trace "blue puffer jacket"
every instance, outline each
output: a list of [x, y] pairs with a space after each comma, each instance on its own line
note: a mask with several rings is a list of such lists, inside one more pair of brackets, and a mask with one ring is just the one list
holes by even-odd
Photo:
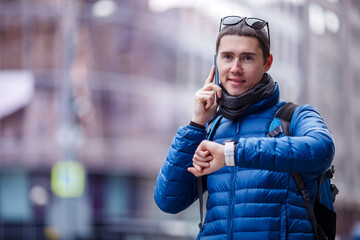
[[[316, 177], [324, 172], [331, 165], [334, 154], [334, 144], [332, 136], [323, 120], [315, 109], [308, 105], [299, 106], [295, 111], [290, 126], [291, 137], [271, 138], [267, 137], [269, 126], [276, 112], [285, 102], [279, 100], [279, 91], [277, 86], [275, 93], [270, 97], [250, 107], [244, 116], [236, 122], [223, 118], [214, 135], [214, 141], [221, 143], [225, 140], [232, 139], [238, 141], [236, 149], [236, 167], [225, 167], [207, 176], [206, 188], [209, 194], [204, 229], [198, 234], [198, 239], [212, 240], [217, 239], [284, 239], [301, 240], [314, 239], [312, 227], [307, 214], [303, 200], [291, 176], [291, 172], [301, 172], [306, 186], [313, 201], [317, 190]], [[177, 213], [187, 208], [197, 199], [196, 178], [186, 170], [192, 165], [192, 157], [199, 143], [206, 138], [206, 131], [192, 126], [187, 126], [179, 129], [172, 143], [165, 162], [159, 173], [154, 193], [155, 200], [160, 209], [169, 213]]]

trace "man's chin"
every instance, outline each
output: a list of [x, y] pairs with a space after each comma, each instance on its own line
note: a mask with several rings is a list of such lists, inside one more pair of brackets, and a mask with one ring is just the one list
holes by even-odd
[[231, 84], [228, 84], [225, 88], [229, 95], [234, 96], [239, 96], [245, 93], [247, 91], [244, 88], [244, 86], [240, 86], [240, 83], [238, 87], [235, 83], [236, 86], [232, 86]]
[[237, 90], [232, 89], [231, 88], [229, 92], [228, 90], [229, 95], [234, 96], [240, 96], [244, 94], [246, 92], [244, 90], [240, 90], [236, 89]]

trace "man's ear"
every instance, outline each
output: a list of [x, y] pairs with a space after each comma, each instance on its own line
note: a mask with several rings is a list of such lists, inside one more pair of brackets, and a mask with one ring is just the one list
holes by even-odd
[[266, 61], [264, 67], [265, 65], [265, 70], [268, 71], [271, 67], [273, 60], [273, 56], [274, 55], [270, 54]]

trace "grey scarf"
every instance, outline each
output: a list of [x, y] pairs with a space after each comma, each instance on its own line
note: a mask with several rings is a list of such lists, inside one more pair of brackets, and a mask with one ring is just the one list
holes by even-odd
[[235, 120], [239, 118], [250, 106], [262, 100], [267, 98], [273, 94], [275, 89], [275, 84], [269, 74], [265, 73], [261, 81], [253, 88], [247, 92], [239, 96], [232, 96], [228, 94], [224, 87], [220, 84], [223, 90], [221, 99], [219, 97], [219, 112], [226, 118], [231, 120]]

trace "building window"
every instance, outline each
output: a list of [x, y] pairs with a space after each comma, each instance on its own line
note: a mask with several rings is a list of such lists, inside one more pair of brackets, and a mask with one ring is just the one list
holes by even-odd
[[11, 171], [7, 170], [0, 173], [0, 222], [9, 223], [19, 223], [30, 222], [32, 219], [32, 214], [30, 201], [29, 194], [29, 184], [28, 177], [25, 172], [19, 171]]
[[105, 212], [106, 216], [111, 218], [114, 217], [124, 217], [128, 216], [130, 203], [129, 198], [131, 194], [129, 183], [129, 181], [124, 177], [119, 176], [115, 175], [108, 175], [106, 181], [106, 183], [104, 187], [105, 191]]

